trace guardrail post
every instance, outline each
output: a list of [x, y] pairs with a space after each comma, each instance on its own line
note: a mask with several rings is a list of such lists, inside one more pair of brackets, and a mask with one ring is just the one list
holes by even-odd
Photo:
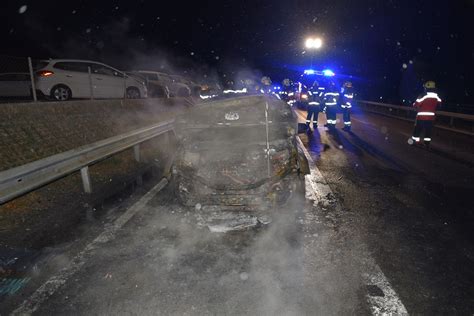
[[32, 61], [31, 57], [28, 57], [28, 61], [30, 76], [32, 92], [32, 94], [34, 102], [37, 102], [37, 98], [36, 89], [35, 83], [33, 70]]
[[452, 127], [454, 126], [454, 117], [451, 117], [450, 120], [449, 126]]
[[93, 193], [92, 192], [91, 182], [90, 177], [89, 170], [88, 166], [84, 166], [86, 167], [81, 168], [81, 176], [83, 184], [84, 191], [89, 194]]
[[134, 157], [137, 162], [140, 162], [141, 159], [140, 154], [140, 144], [138, 144], [133, 146], [134, 153]]

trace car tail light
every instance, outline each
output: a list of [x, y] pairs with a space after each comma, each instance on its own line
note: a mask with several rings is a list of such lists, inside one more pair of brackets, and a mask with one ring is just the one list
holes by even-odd
[[42, 70], [44, 71], [39, 71], [35, 74], [37, 74], [37, 76], [42, 77], [48, 77], [54, 75], [54, 72], [46, 70]]

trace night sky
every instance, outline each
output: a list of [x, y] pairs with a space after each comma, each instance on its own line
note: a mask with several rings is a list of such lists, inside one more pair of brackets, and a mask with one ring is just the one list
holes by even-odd
[[[396, 102], [416, 97], [424, 80], [432, 79], [437, 82], [442, 96], [449, 103], [474, 104], [474, 39], [472, 23], [474, 16], [474, 0], [434, 1], [357, 0], [349, 1], [324, 0], [268, 1], [229, 0], [215, 1], [106, 1], [51, 1], [2, 1], [0, 29], [2, 40], [0, 56], [31, 56], [37, 58], [77, 58], [98, 60], [122, 69], [142, 68], [167, 69], [177, 72], [186, 71], [194, 76], [208, 75], [231, 76], [243, 69], [260, 70], [262, 74], [268, 74], [276, 81], [288, 76], [296, 77], [311, 64], [310, 53], [304, 50], [304, 39], [309, 35], [321, 36], [325, 43], [324, 49], [312, 55], [315, 68], [332, 68], [344, 78], [352, 78], [361, 95], [369, 99]], [[4, 57], [0, 59], [0, 71], [8, 59]]]

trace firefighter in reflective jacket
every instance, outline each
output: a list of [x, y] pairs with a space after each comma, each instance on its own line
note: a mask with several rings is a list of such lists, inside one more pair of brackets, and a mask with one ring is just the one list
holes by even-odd
[[416, 121], [411, 144], [413, 141], [418, 144], [421, 142], [421, 136], [423, 133], [423, 140], [425, 145], [429, 147], [431, 140], [431, 134], [435, 118], [437, 108], [441, 105], [442, 100], [441, 100], [436, 92], [435, 93], [436, 85], [434, 81], [429, 81], [424, 84], [425, 93], [418, 98], [414, 104], [414, 106], [417, 110], [417, 114]]
[[344, 126], [344, 130], [349, 132], [351, 129], [351, 118], [350, 113], [354, 96], [352, 83], [350, 82], [345, 82], [341, 90], [341, 106], [343, 114]]
[[336, 118], [337, 112], [337, 108], [339, 97], [340, 95], [336, 86], [335, 82], [331, 81], [328, 86], [327, 90], [324, 94], [324, 103], [327, 116], [327, 125], [330, 130], [334, 130], [337, 122]]
[[316, 80], [308, 92], [309, 96], [309, 101], [307, 107], [307, 120], [306, 118], [307, 131], [310, 131], [310, 126], [312, 120], [313, 122], [313, 130], [317, 129], [318, 125], [318, 119], [319, 113], [321, 110], [321, 103], [322, 99], [321, 97], [322, 95], [319, 89], [319, 84]]

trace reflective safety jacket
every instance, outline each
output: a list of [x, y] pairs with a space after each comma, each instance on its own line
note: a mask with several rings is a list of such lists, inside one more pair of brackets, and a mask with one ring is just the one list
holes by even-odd
[[341, 91], [341, 108], [345, 109], [349, 109], [352, 108], [352, 104], [354, 97], [353, 89], [351, 88], [342, 88]]
[[418, 98], [414, 104], [414, 106], [417, 110], [417, 120], [431, 121], [435, 120], [435, 116], [438, 106], [440, 106], [442, 101], [439, 97], [436, 92], [427, 92]]
[[323, 96], [325, 88], [323, 87], [312, 87], [312, 88], [309, 92], [308, 90], [309, 98], [308, 106], [320, 106], [323, 100]]
[[324, 101], [325, 107], [337, 106], [340, 94], [339, 92], [338, 92], [334, 89], [328, 89], [328, 91], [324, 93]]

